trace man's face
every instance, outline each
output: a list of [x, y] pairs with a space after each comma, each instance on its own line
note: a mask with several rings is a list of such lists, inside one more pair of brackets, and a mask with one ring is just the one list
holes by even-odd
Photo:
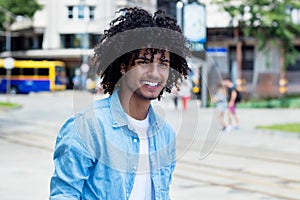
[[146, 52], [146, 49], [141, 50], [137, 59], [131, 61], [131, 65], [130, 63], [126, 70], [125, 68], [126, 73], [122, 87], [129, 92], [131, 92], [133, 98], [137, 98], [145, 100], [149, 100], [156, 99], [159, 95], [165, 85], [169, 75], [170, 61], [170, 55], [168, 51], [161, 52], [157, 52], [151, 60], [151, 53]]

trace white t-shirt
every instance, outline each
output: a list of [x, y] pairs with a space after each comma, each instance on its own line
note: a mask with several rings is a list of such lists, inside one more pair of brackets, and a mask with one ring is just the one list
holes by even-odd
[[135, 178], [133, 187], [129, 200], [151, 200], [152, 198], [152, 186], [150, 170], [149, 158], [148, 153], [149, 153], [148, 146], [148, 141], [147, 130], [149, 126], [149, 119], [148, 115], [144, 120], [137, 120], [127, 115], [129, 122], [135, 129], [136, 130], [140, 140], [140, 148], [139, 165], [137, 169], [137, 173]]

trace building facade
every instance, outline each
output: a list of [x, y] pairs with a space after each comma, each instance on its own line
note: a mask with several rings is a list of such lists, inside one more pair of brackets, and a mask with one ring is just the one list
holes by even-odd
[[[121, 8], [135, 6], [141, 7], [151, 12], [156, 9], [156, 1], [150, 0], [61, 0], [39, 0], [39, 4], [43, 5], [43, 9], [36, 12], [32, 20], [21, 18], [11, 26], [11, 54], [13, 58], [18, 59], [47, 60], [56, 60], [65, 61], [67, 68], [67, 73], [70, 80], [74, 75], [75, 69], [80, 67], [85, 58], [92, 56], [93, 52], [93, 47], [96, 45], [104, 31], [108, 26], [110, 21], [116, 16], [116, 11]], [[6, 57], [8, 53], [5, 48], [5, 35], [0, 38], [1, 49], [0, 50], [0, 57]]]
[[[290, 94], [300, 93], [300, 64], [300, 37], [293, 40], [295, 49], [299, 52], [295, 64], [289, 64], [286, 69], [282, 69], [280, 63], [280, 52], [279, 45], [274, 40], [268, 42], [264, 49], [258, 49], [258, 41], [252, 37], [246, 37], [241, 29], [230, 22], [230, 17], [223, 11], [215, 5], [211, 4], [211, 0], [203, 0], [202, 2], [207, 5], [207, 37], [206, 49], [207, 53], [215, 62], [223, 76], [231, 76], [241, 91], [243, 91], [246, 97], [277, 97], [287, 93]], [[300, 26], [300, 10], [292, 10], [291, 15], [294, 22]]]
[[[208, 71], [207, 84], [209, 88], [215, 85], [217, 71], [223, 77], [231, 77], [237, 86], [244, 94], [245, 98], [258, 97], [277, 97], [287, 93], [300, 93], [300, 42], [299, 38], [294, 40], [294, 46], [299, 52], [299, 54], [295, 64], [287, 66], [287, 69], [282, 70], [280, 66], [280, 52], [279, 45], [275, 45], [271, 42], [263, 49], [259, 49], [257, 39], [250, 37], [245, 37], [242, 30], [237, 28], [231, 21], [230, 16], [210, 0], [180, 0], [185, 4], [196, 2], [204, 5], [206, 12], [206, 24], [207, 38], [204, 44], [207, 65]], [[177, 9], [174, 6], [174, 1], [158, 0], [158, 5], [162, 5], [163, 9]], [[291, 13], [294, 21], [300, 25], [300, 11], [295, 10]], [[167, 12], [176, 16], [176, 10]]]
[[[70, 79], [74, 76], [75, 69], [80, 67], [86, 58], [93, 54], [93, 49], [111, 20], [116, 15], [115, 11], [121, 8], [136, 6], [141, 7], [152, 12], [159, 8], [167, 11], [167, 13], [176, 17], [176, 8], [177, 0], [39, 0], [39, 3], [43, 5], [43, 9], [37, 12], [32, 20], [21, 18], [11, 26], [11, 44], [12, 56], [16, 59], [51, 60], [60, 60], [65, 62], [68, 70], [67, 74]], [[259, 96], [277, 96], [284, 92], [293, 93], [300, 93], [300, 56], [294, 65], [289, 65], [285, 72], [286, 81], [280, 79], [281, 74], [279, 63], [279, 50], [277, 46], [267, 46], [268, 54], [257, 48], [257, 41], [253, 38], [245, 38], [241, 30], [234, 29], [230, 24], [230, 17], [210, 0], [201, 0], [200, 2], [205, 5], [206, 15], [206, 24], [207, 38], [204, 46], [206, 55], [214, 61], [214, 67], [210, 68], [214, 71], [218, 70], [222, 76], [231, 76], [235, 82], [244, 93], [250, 97]], [[7, 54], [5, 47], [5, 33], [0, 36], [0, 57], [5, 57]], [[295, 40], [295, 46], [300, 52], [300, 41]], [[300, 23], [300, 12], [293, 17]], [[191, 3], [191, 0], [182, 0], [183, 3]]]

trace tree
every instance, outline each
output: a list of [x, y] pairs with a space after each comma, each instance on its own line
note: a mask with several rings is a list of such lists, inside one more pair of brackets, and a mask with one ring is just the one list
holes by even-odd
[[18, 15], [30, 18], [32, 18], [35, 12], [43, 8], [42, 7], [37, 1], [38, 0], [0, 0], [0, 6], [3, 10], [1, 13], [0, 11], [0, 29], [4, 30], [4, 23], [8, 23], [11, 24], [14, 22], [15, 18], [8, 17], [10, 18], [8, 19], [6, 15], [5, 16], [4, 10], [7, 10], [7, 11], [15, 16], [19, 16]]
[[280, 78], [285, 80], [285, 74], [284, 72], [288, 64], [294, 64], [298, 53], [295, 48], [293, 43], [296, 37], [300, 35], [300, 26], [293, 21], [291, 11], [300, 9], [300, 0], [214, 0], [214, 2], [220, 5], [232, 18], [232, 24], [242, 29], [246, 37], [250, 36], [256, 38], [258, 43], [258, 46], [260, 50], [266, 47], [267, 43], [271, 41], [279, 47], [280, 53], [280, 65], [281, 71]]

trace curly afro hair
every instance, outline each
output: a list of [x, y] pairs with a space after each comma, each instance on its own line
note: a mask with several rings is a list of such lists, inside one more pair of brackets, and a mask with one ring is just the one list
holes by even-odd
[[[104, 34], [100, 41], [94, 49], [94, 66], [98, 75], [102, 78], [102, 85], [105, 93], [113, 94], [114, 89], [118, 87], [117, 84], [122, 75], [120, 71], [121, 64], [129, 65], [131, 60], [135, 60], [142, 49], [147, 49], [152, 55], [158, 52], [170, 51], [170, 65], [173, 70], [171, 71], [166, 85], [164, 89], [169, 93], [178, 79], [186, 78], [189, 70], [186, 58], [191, 55], [186, 38], [183, 36], [181, 28], [177, 24], [176, 20], [160, 10], [155, 12], [153, 16], [148, 12], [135, 6], [134, 8], [125, 8], [118, 11], [119, 16], [115, 19], [111, 21], [109, 29], [104, 31]], [[162, 95], [164, 90], [162, 90], [158, 98], [159, 100]]]

